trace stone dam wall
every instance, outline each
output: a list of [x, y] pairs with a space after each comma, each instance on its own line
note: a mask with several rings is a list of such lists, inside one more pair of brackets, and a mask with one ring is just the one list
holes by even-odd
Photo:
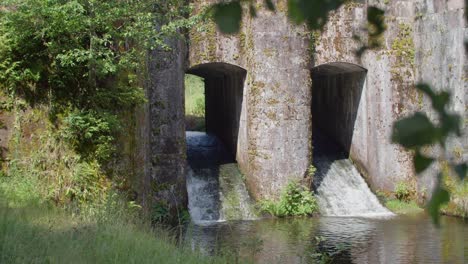
[[[415, 83], [424, 81], [439, 89], [449, 89], [453, 95], [453, 102], [450, 108], [464, 117], [463, 131], [467, 131], [466, 55], [463, 44], [467, 31], [464, 16], [465, 9], [463, 0], [439, 1], [424, 0], [406, 1], [351, 1], [332, 14], [323, 32], [309, 32], [306, 27], [293, 25], [287, 20], [286, 1], [276, 1], [278, 11], [274, 13], [261, 9], [255, 19], [245, 16], [238, 35], [222, 35], [212, 22], [206, 22], [190, 32], [187, 42], [187, 51], [184, 71], [205, 78], [207, 130], [218, 135], [232, 152], [245, 176], [249, 190], [256, 199], [275, 198], [290, 180], [311, 181], [307, 177], [307, 170], [312, 161], [312, 139], [313, 127], [324, 131], [343, 147], [374, 190], [392, 191], [396, 183], [403, 180], [414, 182], [420, 190], [432, 188], [434, 178], [430, 169], [424, 177], [417, 178], [412, 167], [411, 154], [391, 142], [390, 137], [393, 122], [415, 111], [431, 111], [429, 103], [414, 87]], [[362, 28], [366, 25], [367, 5], [376, 5], [386, 10], [387, 30], [382, 40], [383, 48], [367, 51], [361, 58], [354, 53], [361, 45], [352, 35], [360, 35], [366, 41], [366, 35]], [[176, 87], [168, 82], [166, 89], [172, 93], [167, 99], [173, 106], [163, 111], [171, 111], [171, 132], [158, 136], [172, 138], [170, 147], [182, 157], [184, 149], [181, 118], [183, 118], [183, 88], [179, 82]], [[466, 148], [468, 144], [466, 138], [452, 140], [449, 147], [458, 153], [459, 160], [467, 160]], [[214, 1], [196, 1], [195, 13]], [[181, 171], [173, 170], [172, 176], [162, 175], [163, 169], [151, 177], [179, 177]], [[183, 79], [183, 70], [177, 68], [178, 77], [170, 77], [179, 80]], [[180, 157], [174, 164], [184, 162]]]
[[[119, 162], [124, 169], [135, 169], [139, 188], [139, 198], [148, 209], [159, 203], [178, 210], [186, 207], [186, 153], [184, 95], [184, 74], [189, 73], [203, 77], [205, 81], [207, 130], [217, 135], [231, 152], [245, 177], [249, 191], [255, 199], [275, 198], [290, 180], [298, 180], [310, 184], [307, 171], [313, 160], [313, 131], [317, 128], [340, 144], [359, 169], [373, 190], [392, 191], [396, 183], [403, 180], [415, 182], [419, 190], [431, 190], [434, 183], [434, 169], [428, 169], [422, 177], [417, 177], [413, 171], [411, 154], [389, 141], [393, 122], [415, 111], [429, 111], [431, 118], [436, 118], [428, 100], [414, 89], [415, 82], [427, 82], [437, 89], [448, 89], [452, 95], [451, 110], [462, 115], [464, 136], [450, 140], [448, 147], [450, 156], [458, 160], [468, 161], [467, 112], [468, 92], [467, 55], [463, 42], [468, 37], [464, 0], [374, 0], [349, 2], [333, 13], [322, 32], [309, 32], [305, 26], [295, 26], [288, 21], [286, 0], [278, 0], [276, 14], [261, 8], [255, 19], [245, 15], [238, 35], [222, 35], [210, 21], [199, 25], [188, 34], [186, 39], [167, 39], [170, 50], [157, 50], [149, 53], [148, 60], [150, 72], [146, 87], [148, 103], [136, 113], [132, 113], [132, 133], [122, 137], [131, 139], [132, 145], [124, 154], [130, 161]], [[366, 11], [368, 5], [376, 5], [386, 11], [387, 30], [382, 40], [383, 48], [368, 51], [360, 58], [354, 53], [361, 45], [352, 35], [359, 35], [365, 40]], [[11, 135], [6, 127], [0, 130], [0, 148], [6, 149]], [[214, 1], [198, 0], [193, 2], [195, 13]], [[12, 124], [14, 117], [2, 113], [0, 117], [7, 126]], [[437, 150], [428, 148], [429, 154]]]

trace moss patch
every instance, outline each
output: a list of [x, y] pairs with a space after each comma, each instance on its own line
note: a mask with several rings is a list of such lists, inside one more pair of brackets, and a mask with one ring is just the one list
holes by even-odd
[[220, 165], [219, 179], [220, 191], [222, 195], [222, 212], [225, 220], [236, 220], [252, 218], [256, 217], [256, 213], [252, 202], [245, 187], [245, 177], [240, 171], [236, 163], [231, 163], [229, 164]]

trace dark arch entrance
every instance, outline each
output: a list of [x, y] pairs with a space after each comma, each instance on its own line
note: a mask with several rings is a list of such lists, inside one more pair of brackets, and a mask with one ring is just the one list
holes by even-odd
[[195, 75], [204, 78], [205, 88], [205, 114], [206, 132], [214, 134], [222, 141], [234, 158], [236, 157], [238, 136], [239, 130], [241, 110], [242, 107], [244, 82], [246, 77], [247, 71], [240, 67], [231, 64], [216, 62], [197, 65], [189, 69], [186, 73]]
[[[359, 106], [364, 86], [367, 69], [354, 64], [342, 62], [333, 62], [316, 66], [311, 70], [312, 84], [312, 109], [313, 137], [314, 154], [323, 154], [323, 152], [335, 152], [330, 154], [339, 154], [348, 156], [351, 148], [356, 119], [358, 115]], [[323, 142], [332, 142], [332, 144], [327, 144]], [[322, 153], [316, 153], [317, 150]]]

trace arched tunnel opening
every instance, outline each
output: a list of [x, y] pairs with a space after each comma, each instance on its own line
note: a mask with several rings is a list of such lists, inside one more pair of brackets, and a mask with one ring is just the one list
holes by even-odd
[[[198, 108], [198, 112], [204, 112], [204, 131], [186, 131], [187, 151], [187, 162], [189, 166], [189, 171], [187, 177], [187, 188], [189, 199], [189, 210], [193, 221], [210, 221], [224, 219], [248, 219], [250, 214], [245, 205], [249, 201], [249, 196], [243, 184], [243, 177], [237, 165], [236, 158], [238, 147], [239, 132], [241, 124], [241, 117], [246, 70], [234, 65], [223, 63], [207, 63], [190, 68], [186, 74], [198, 76], [198, 80], [193, 76], [186, 76], [186, 122], [188, 130], [193, 130], [192, 123], [193, 119], [188, 108]], [[203, 81], [203, 87], [204, 99], [200, 99], [200, 81]], [[200, 102], [204, 102], [204, 111], [200, 111]]]
[[[367, 70], [357, 65], [343, 62], [334, 62], [317, 66], [311, 69], [312, 89], [312, 124], [313, 122], [312, 140], [314, 164], [321, 171], [318, 176], [326, 174], [329, 168], [323, 164], [329, 165], [335, 160], [344, 159], [348, 159], [351, 149], [363, 91]], [[319, 176], [313, 183], [315, 189], [321, 184], [321, 180]], [[328, 161], [327, 163], [319, 164], [324, 158]]]
[[[204, 99], [196, 98], [194, 102], [192, 101], [187, 102], [187, 93], [186, 96], [186, 108], [188, 104], [195, 105], [199, 112], [203, 112], [204, 116], [204, 125], [199, 127], [203, 127], [208, 134], [216, 135], [226, 147], [233, 158], [235, 158], [237, 150], [237, 145], [243, 99], [244, 82], [246, 77], [246, 70], [240, 67], [231, 64], [223, 63], [208, 63], [195, 66], [189, 69], [186, 74], [198, 76], [204, 83]], [[191, 87], [190, 86], [189, 91], [186, 86], [186, 92], [200, 89]], [[199, 109], [201, 103], [205, 103], [203, 111]], [[200, 85], [195, 81], [192, 81], [192, 87], [194, 82], [196, 86]], [[187, 117], [191, 117], [186, 115], [186, 123], [190, 123]], [[190, 76], [187, 78], [194, 79]], [[188, 126], [189, 129], [193, 127]]]

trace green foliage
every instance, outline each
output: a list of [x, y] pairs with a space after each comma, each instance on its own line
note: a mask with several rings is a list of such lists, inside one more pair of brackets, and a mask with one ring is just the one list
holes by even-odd
[[[104, 1], [82, 0], [68, 1], [8, 0], [3, 3], [5, 7], [0, 16], [0, 35], [5, 44], [0, 51], [0, 87], [5, 90], [12, 96], [24, 97], [31, 104], [52, 101], [61, 105], [65, 103], [80, 107], [99, 107], [106, 108], [123, 105], [123, 101], [131, 104], [140, 102], [142, 90], [138, 88], [137, 71], [141, 69], [141, 57], [150, 43], [150, 35], [157, 35], [153, 28], [154, 15], [146, 10], [150, 5], [144, 1], [133, 1], [131, 5], [123, 1]], [[104, 97], [111, 102], [101, 102]]]
[[420, 208], [415, 201], [411, 201], [407, 202], [396, 199], [392, 199], [385, 202], [385, 206], [393, 212], [399, 214], [415, 214], [423, 212], [423, 209]]
[[204, 102], [205, 98], [204, 91], [204, 83], [203, 79], [197, 76], [189, 74], [185, 74], [185, 111], [186, 115], [204, 116], [205, 108]]
[[166, 222], [166, 220], [170, 218], [170, 213], [168, 204], [161, 201], [154, 204], [152, 209], [151, 212], [151, 221], [154, 223], [162, 223]]
[[315, 174], [317, 170], [315, 166], [314, 165], [310, 165], [307, 171], [307, 173], [308, 177], [313, 178], [314, 178]]
[[401, 181], [396, 184], [394, 192], [396, 198], [401, 201], [408, 202], [415, 198], [416, 194], [416, 192], [415, 188], [406, 182], [405, 181]]
[[203, 79], [195, 75], [185, 74], [185, 103], [186, 125], [186, 130], [201, 131], [205, 129], [205, 104], [204, 83]]
[[9, 145], [9, 160], [4, 164], [5, 169], [0, 178], [0, 193], [9, 201], [11, 206], [20, 206], [30, 200], [36, 200], [42, 203], [52, 203], [59, 207], [75, 207], [79, 210], [101, 203], [109, 193], [112, 188], [112, 182], [102, 169], [102, 165], [95, 159], [83, 159], [70, 145], [63, 136], [47, 118], [47, 109], [34, 109], [33, 111], [15, 112], [16, 120], [10, 132], [14, 135]]
[[193, 112], [195, 116], [205, 117], [205, 98], [197, 98], [195, 103], [195, 107]]
[[150, 228], [148, 224], [142, 221], [135, 206], [115, 197], [110, 197], [97, 213], [92, 216], [85, 218], [74, 216], [62, 211], [45, 206], [32, 205], [19, 208], [7, 207], [2, 199], [0, 203], [0, 263], [8, 264], [13, 263], [229, 263], [235, 263], [231, 260], [220, 257], [211, 258], [192, 251], [188, 246], [179, 245], [171, 232], [158, 227]]
[[160, 1], [148, 0], [131, 0], [127, 1], [99, 0], [6, 0], [1, 3], [0, 14], [0, 90], [11, 101], [24, 100], [29, 106], [48, 105], [51, 119], [59, 129], [61, 117], [65, 117], [64, 135], [74, 148], [86, 159], [95, 159], [101, 162], [107, 160], [114, 150], [113, 145], [118, 128], [116, 120], [119, 113], [132, 110], [136, 106], [146, 101], [143, 86], [147, 70], [146, 60], [148, 49], [166, 49], [164, 38], [177, 34], [182, 29], [193, 25], [195, 19], [184, 19], [190, 9], [183, 0]]
[[69, 142], [71, 146], [87, 160], [94, 160], [103, 161], [108, 160], [115, 150], [114, 139], [115, 141], [114, 135], [119, 129], [119, 123], [117, 119], [114, 115], [106, 114], [100, 114], [94, 111], [76, 111], [69, 114], [64, 121], [65, 125], [62, 129], [63, 138]]
[[309, 216], [318, 211], [318, 204], [315, 197], [314, 198], [313, 193], [306, 188], [294, 180], [287, 185], [285, 189], [281, 194], [279, 201], [275, 202], [276, 201], [267, 200], [260, 202], [260, 207], [261, 211], [265, 212], [278, 217], [295, 216]]
[[[447, 106], [450, 100], [450, 95], [447, 91], [436, 92], [429, 86], [425, 84], [420, 84], [416, 87], [431, 99], [433, 109], [438, 113], [438, 123], [434, 123], [429, 119], [425, 113], [418, 112], [410, 116], [397, 121], [394, 125], [392, 136], [392, 141], [402, 146], [415, 152], [414, 159], [414, 166], [417, 172], [420, 173], [427, 169], [436, 159], [446, 164], [447, 170], [438, 174], [436, 188], [429, 203], [427, 208], [435, 223], [438, 224], [440, 208], [450, 201], [450, 193], [443, 185], [442, 179], [451, 171], [455, 174], [462, 180], [466, 177], [466, 172], [467, 164], [462, 162], [458, 164], [445, 156], [446, 150], [446, 142], [450, 135], [461, 136], [461, 119], [459, 115], [447, 111]], [[428, 157], [422, 153], [421, 148], [432, 145], [437, 143], [443, 151], [440, 157]]]
[[445, 205], [441, 207], [441, 211], [446, 214], [454, 216], [459, 216], [463, 217], [468, 218], [468, 180], [464, 179], [464, 180], [457, 179], [457, 178], [447, 174], [444, 178], [443, 183], [446, 188], [450, 194], [450, 201]]

